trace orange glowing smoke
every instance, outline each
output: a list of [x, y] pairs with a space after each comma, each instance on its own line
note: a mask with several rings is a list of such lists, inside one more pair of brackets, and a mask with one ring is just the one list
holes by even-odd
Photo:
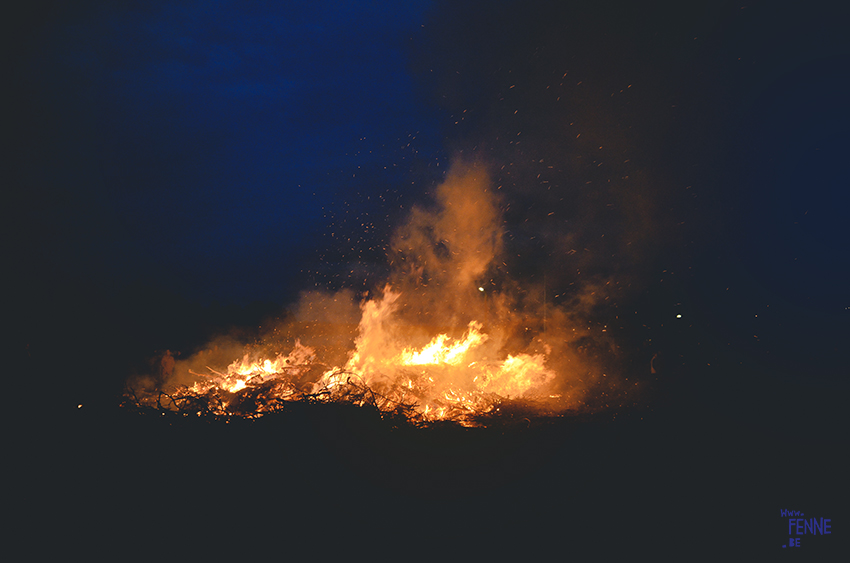
[[[383, 290], [359, 304], [359, 325], [343, 366], [323, 365], [307, 333], [297, 340], [288, 355], [247, 353], [223, 369], [199, 368], [193, 359], [178, 362], [178, 373], [165, 395], [147, 390], [146, 398], [162, 407], [200, 413], [258, 415], [281, 408], [291, 400], [340, 401], [373, 405], [383, 412], [400, 410], [419, 420], [453, 420], [467, 423], [475, 416], [496, 412], [505, 400], [522, 400], [561, 410], [572, 407], [582, 391], [575, 375], [585, 369], [566, 346], [571, 316], [550, 306], [546, 331], [538, 321], [544, 302], [525, 303], [502, 268], [503, 233], [501, 215], [485, 169], [477, 166], [455, 166], [437, 190], [434, 209], [413, 208], [408, 221], [395, 233], [389, 258], [394, 269]], [[281, 349], [286, 343], [271, 343], [266, 349]], [[557, 361], [553, 361], [553, 348], [557, 349]]]

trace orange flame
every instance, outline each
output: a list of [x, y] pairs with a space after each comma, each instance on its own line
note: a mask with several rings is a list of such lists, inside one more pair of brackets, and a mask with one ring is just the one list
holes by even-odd
[[402, 351], [398, 358], [398, 362], [403, 365], [433, 365], [438, 364], [459, 365], [465, 358], [468, 351], [482, 343], [487, 339], [487, 335], [480, 332], [481, 324], [475, 321], [471, 321], [466, 336], [463, 340], [453, 344], [448, 344], [450, 337], [445, 334], [440, 334], [422, 349], [418, 351], [409, 348]]

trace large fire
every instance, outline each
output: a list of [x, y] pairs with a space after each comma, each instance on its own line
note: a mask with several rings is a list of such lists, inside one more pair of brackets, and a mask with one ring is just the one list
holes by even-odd
[[526, 299], [502, 269], [503, 232], [500, 214], [485, 171], [475, 166], [455, 168], [436, 192], [436, 210], [414, 209], [408, 222], [395, 234], [389, 259], [395, 271], [382, 289], [359, 303], [357, 328], [341, 366], [323, 363], [308, 334], [247, 351], [226, 367], [209, 366], [203, 353], [176, 363], [177, 369], [159, 380], [132, 385], [132, 394], [139, 404], [179, 411], [186, 415], [257, 416], [284, 409], [290, 401], [343, 402], [376, 407], [382, 413], [400, 414], [409, 420], [422, 422], [448, 420], [474, 425], [481, 416], [496, 416], [505, 405], [519, 402], [552, 412], [576, 407], [586, 384], [579, 382], [587, 369], [565, 343], [576, 334], [575, 321], [568, 313], [550, 305], [547, 324], [538, 323], [546, 302]]

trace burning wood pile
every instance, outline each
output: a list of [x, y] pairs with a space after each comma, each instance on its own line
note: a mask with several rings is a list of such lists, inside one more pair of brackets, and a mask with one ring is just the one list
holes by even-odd
[[[545, 366], [543, 357], [526, 355], [510, 356], [501, 363], [469, 360], [475, 343], [487, 340], [477, 325], [471, 324], [465, 338], [455, 342], [442, 333], [421, 349], [405, 349], [396, 356], [378, 363], [373, 357], [364, 363], [355, 350], [345, 367], [330, 368], [317, 360], [314, 350], [297, 341], [293, 350], [286, 356], [252, 361], [248, 356], [234, 362], [223, 371], [207, 367], [207, 374], [187, 369], [196, 381], [190, 385], [177, 385], [167, 391], [162, 387], [128, 387], [128, 404], [140, 409], [176, 412], [186, 416], [209, 417], [257, 417], [286, 410], [288, 403], [342, 403], [371, 407], [383, 415], [398, 418], [417, 424], [447, 420], [472, 425], [509, 407], [515, 409], [521, 404], [539, 409], [546, 403], [550, 409], [561, 403], [560, 396], [525, 393], [546, 385], [556, 375]], [[386, 298], [393, 300], [398, 296], [387, 290]]]

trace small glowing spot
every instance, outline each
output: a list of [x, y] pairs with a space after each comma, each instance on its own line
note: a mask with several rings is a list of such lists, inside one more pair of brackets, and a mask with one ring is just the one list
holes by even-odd
[[478, 289], [481, 293], [482, 291], [483, 293], [484, 289], [483, 287], [479, 287]]
[[83, 405], [82, 404], [78, 404], [78, 408], [77, 406], [78, 410], [80, 407], [81, 409]]
[[677, 318], [681, 318], [682, 316], [681, 314], [677, 314], [676, 317]]

